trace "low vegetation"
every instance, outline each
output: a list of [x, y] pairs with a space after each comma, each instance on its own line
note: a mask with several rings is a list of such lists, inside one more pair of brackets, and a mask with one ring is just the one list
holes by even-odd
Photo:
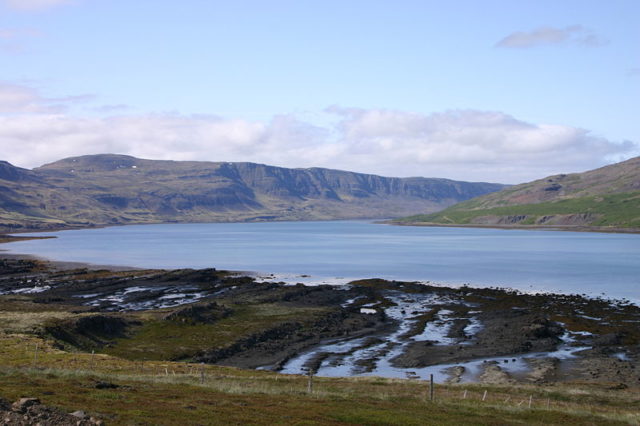
[[49, 404], [71, 412], [80, 408], [110, 424], [397, 424], [408, 425], [431, 424], [594, 424], [613, 425], [636, 424], [640, 421], [640, 398], [636, 392], [628, 389], [612, 389], [608, 386], [588, 384], [559, 385], [550, 387], [534, 386], [436, 385], [434, 401], [430, 401], [428, 383], [423, 381], [374, 378], [314, 378], [311, 391], [308, 377], [189, 363], [150, 361], [133, 361], [102, 354], [76, 353], [60, 350], [49, 341], [34, 336], [0, 333], [0, 365], [1, 397], [12, 401], [24, 396], [36, 397]]
[[[53, 288], [39, 293], [0, 295], [0, 398], [11, 401], [30, 396], [67, 412], [81, 410], [110, 424], [442, 424], [604, 424], [619, 425], [640, 423], [640, 399], [636, 382], [603, 373], [600, 378], [576, 377], [572, 382], [554, 381], [543, 384], [466, 384], [436, 385], [431, 401], [428, 381], [416, 379], [388, 379], [376, 377], [329, 378], [279, 374], [269, 371], [226, 366], [273, 365], [306, 344], [337, 336], [367, 336], [358, 333], [384, 326], [383, 310], [396, 304], [383, 295], [401, 290], [412, 298], [426, 292], [444, 291], [465, 298], [466, 302], [488, 314], [527, 308], [546, 313], [570, 329], [607, 335], [621, 340], [604, 348], [639, 344], [640, 332], [624, 321], [639, 321], [637, 306], [572, 296], [529, 295], [497, 289], [450, 289], [373, 279], [353, 282], [351, 289], [338, 291], [328, 286], [309, 287], [261, 283], [212, 269], [163, 271], [52, 270], [43, 262], [13, 259], [0, 262], [5, 290], [47, 282]], [[199, 293], [207, 289], [219, 295], [180, 306], [133, 311], [114, 311], [109, 303], [94, 308], [83, 303], [98, 289], [120, 295], [123, 289], [144, 287], [148, 289], [134, 298], [139, 303], [169, 284]], [[439, 311], [436, 307], [415, 315], [415, 326], [407, 330], [407, 338], [420, 333]], [[378, 314], [360, 314], [361, 306], [374, 307]], [[353, 300], [353, 309], [338, 308], [347, 300]]]

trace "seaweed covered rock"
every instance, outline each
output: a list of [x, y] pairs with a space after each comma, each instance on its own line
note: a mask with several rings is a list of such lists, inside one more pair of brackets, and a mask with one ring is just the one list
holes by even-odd
[[534, 319], [528, 324], [522, 328], [523, 334], [529, 337], [540, 339], [545, 338], [555, 338], [563, 334], [564, 331], [561, 325], [547, 318], [540, 317]]

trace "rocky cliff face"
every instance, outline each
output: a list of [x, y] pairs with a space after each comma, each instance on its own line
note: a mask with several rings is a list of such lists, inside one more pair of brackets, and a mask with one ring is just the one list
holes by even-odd
[[437, 211], [454, 203], [504, 188], [501, 184], [460, 182], [444, 179], [412, 178], [393, 178], [320, 168], [292, 169], [249, 163], [156, 161], [106, 154], [68, 158], [31, 170], [20, 169], [5, 162], [0, 163], [0, 225], [7, 229], [18, 229], [134, 223], [231, 221], [260, 220], [308, 220], [394, 217], [422, 211]]

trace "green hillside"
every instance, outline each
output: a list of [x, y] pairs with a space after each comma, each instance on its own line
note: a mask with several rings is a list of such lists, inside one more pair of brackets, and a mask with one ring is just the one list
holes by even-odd
[[410, 216], [396, 221], [402, 224], [423, 224], [516, 227], [528, 226], [535, 227], [591, 228], [595, 230], [640, 230], [640, 158], [636, 157], [630, 160], [583, 173], [563, 174], [507, 188], [501, 191], [462, 202], [437, 213]]

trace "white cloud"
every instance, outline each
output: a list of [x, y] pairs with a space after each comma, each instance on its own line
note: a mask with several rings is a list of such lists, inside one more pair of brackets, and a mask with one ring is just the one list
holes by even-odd
[[74, 3], [74, 0], [1, 0], [1, 3], [10, 8], [15, 10], [28, 12], [39, 11], [50, 9], [56, 7]]
[[607, 42], [591, 30], [579, 25], [574, 25], [564, 28], [542, 27], [526, 32], [514, 32], [496, 43], [496, 47], [511, 48], [528, 48], [546, 45], [562, 44], [566, 43], [588, 47], [597, 47], [607, 43]]
[[31, 113], [58, 113], [66, 111], [70, 105], [79, 104], [93, 100], [96, 96], [86, 94], [82, 95], [68, 96], [56, 98], [47, 98], [41, 95], [38, 90], [28, 86], [18, 84], [14, 84], [0, 81], [0, 113], [8, 114]]
[[52, 99], [43, 97], [35, 90], [26, 86], [0, 83], [0, 158], [22, 167], [34, 167], [69, 156], [100, 153], [117, 153], [155, 159], [222, 161], [249, 161], [289, 167], [327, 167], [392, 176], [422, 176], [515, 183], [563, 172], [581, 171], [640, 154], [640, 145], [631, 142], [617, 143], [592, 135], [588, 130], [562, 125], [529, 123], [500, 112], [469, 110], [456, 110], [430, 114], [421, 114], [395, 110], [330, 107], [325, 112], [333, 116], [332, 124], [317, 126], [291, 115], [277, 115], [267, 122], [224, 118], [209, 115], [151, 114], [125, 114], [106, 116], [77, 116], [67, 112], [66, 105], [91, 100], [87, 95]]
[[43, 99], [35, 89], [25, 86], [0, 82], [0, 113], [13, 113], [36, 112], [44, 112], [49, 109], [43, 104]]
[[521, 121], [503, 113], [471, 110], [460, 110], [424, 115], [389, 110], [331, 109], [343, 117], [341, 124], [342, 143], [363, 167], [367, 164], [375, 164], [387, 173], [439, 176], [512, 182], [527, 180], [564, 171], [584, 170], [602, 165], [609, 159], [632, 154], [639, 146], [629, 142], [619, 144], [591, 135], [589, 131], [568, 126], [545, 124], [537, 125]]
[[[631, 155], [639, 146], [630, 142], [619, 144], [591, 135], [587, 130], [557, 125], [525, 123], [503, 113], [467, 110], [424, 115], [399, 111], [331, 108], [331, 112], [338, 115], [339, 120], [335, 129], [320, 128], [287, 115], [276, 116], [269, 122], [262, 122], [206, 116], [186, 116], [174, 114], [129, 115], [82, 118], [60, 114], [44, 113], [0, 116], [0, 144], [4, 159], [24, 167], [31, 167], [69, 156], [107, 152], [127, 154], [145, 158], [182, 160], [249, 161], [292, 167], [329, 167], [394, 176], [426, 176], [514, 183], [561, 172], [585, 170], [606, 164], [607, 160]], [[330, 137], [332, 129], [338, 138]]]

